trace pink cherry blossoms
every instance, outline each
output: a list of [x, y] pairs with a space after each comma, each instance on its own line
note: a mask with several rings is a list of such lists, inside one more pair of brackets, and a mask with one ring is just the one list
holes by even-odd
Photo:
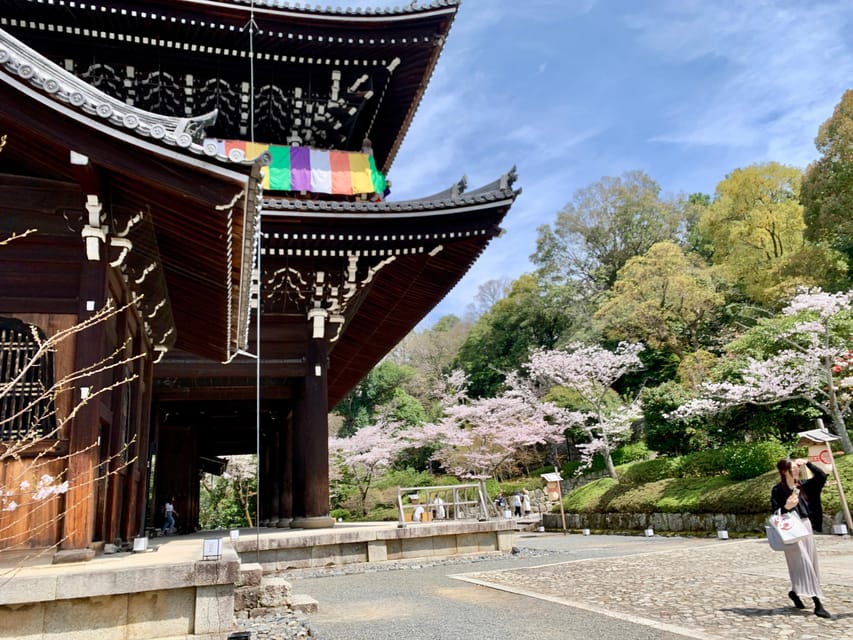
[[669, 414], [674, 419], [713, 414], [726, 408], [744, 404], [768, 405], [795, 399], [806, 400], [831, 418], [833, 431], [839, 436], [845, 453], [853, 453], [844, 418], [851, 408], [853, 379], [849, 371], [851, 340], [850, 336], [838, 336], [844, 324], [843, 319], [849, 320], [853, 291], [845, 293], [827, 293], [819, 290], [799, 292], [783, 310], [782, 314], [798, 320], [788, 329], [778, 334], [777, 339], [786, 348], [763, 359], [749, 358], [736, 376], [740, 380], [704, 384], [700, 390], [700, 395]]
[[329, 441], [329, 452], [333, 479], [342, 473], [347, 475], [358, 488], [361, 495], [361, 505], [364, 512], [367, 493], [376, 477], [391, 466], [399, 452], [407, 446], [405, 442], [399, 438], [394, 425], [381, 420], [375, 424], [360, 428], [350, 438], [331, 437]]
[[590, 442], [581, 446], [584, 462], [591, 463], [593, 455], [599, 452], [604, 456], [607, 469], [613, 479], [617, 477], [610, 453], [629, 432], [631, 424], [642, 415], [639, 401], [613, 403], [612, 385], [627, 373], [640, 369], [642, 365], [639, 355], [645, 348], [641, 343], [619, 343], [616, 351], [609, 351], [597, 345], [586, 345], [575, 343], [562, 350], [538, 351], [533, 353], [526, 367], [532, 379], [548, 385], [558, 385], [574, 391], [579, 395], [585, 406], [579, 422], [590, 436]]
[[28, 480], [21, 480], [17, 489], [6, 489], [0, 486], [0, 511], [15, 511], [22, 504], [18, 501], [28, 497], [34, 501], [44, 501], [52, 496], [66, 493], [68, 489], [68, 481], [57, 483], [56, 478], [47, 474], [43, 474], [34, 487]]
[[449, 472], [460, 477], [491, 477], [505, 465], [511, 464], [519, 454], [527, 448], [560, 441], [564, 430], [578, 417], [549, 403], [542, 402], [515, 376], [510, 376], [507, 391], [495, 398], [469, 399], [458, 391], [459, 384], [453, 385], [455, 404], [446, 404], [443, 419], [433, 424], [424, 425], [409, 436], [418, 446], [431, 445], [437, 447], [433, 457]]

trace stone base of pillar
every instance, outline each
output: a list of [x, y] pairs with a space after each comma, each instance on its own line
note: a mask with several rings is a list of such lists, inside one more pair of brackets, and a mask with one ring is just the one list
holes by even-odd
[[265, 522], [264, 526], [267, 527], [272, 528], [276, 528], [278, 525], [279, 521], [278, 517], [271, 517], [270, 519]]
[[282, 518], [278, 520], [276, 527], [279, 528], [289, 528], [291, 525], [292, 519], [290, 518]]
[[290, 528], [297, 529], [309, 529], [332, 528], [335, 523], [335, 519], [329, 516], [318, 516], [316, 517], [297, 517], [292, 520], [290, 524]]

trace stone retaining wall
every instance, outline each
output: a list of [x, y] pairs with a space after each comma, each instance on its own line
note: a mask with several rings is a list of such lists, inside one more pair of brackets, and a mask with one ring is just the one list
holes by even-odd
[[[567, 529], [580, 530], [586, 528], [597, 531], [632, 531], [641, 532], [646, 529], [650, 528], [656, 531], [702, 533], [716, 534], [717, 530], [726, 530], [733, 533], [751, 533], [764, 535], [764, 523], [768, 514], [735, 515], [731, 514], [653, 513], [649, 514], [635, 513], [614, 513], [570, 514], [566, 513], [566, 525]], [[561, 514], [543, 514], [543, 526], [550, 530], [562, 529]]]

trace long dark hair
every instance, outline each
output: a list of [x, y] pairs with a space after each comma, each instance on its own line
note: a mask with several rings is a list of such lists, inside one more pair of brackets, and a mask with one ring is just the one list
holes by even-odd
[[792, 460], [789, 458], [783, 458], [778, 461], [776, 466], [780, 476], [780, 483], [787, 486], [787, 482], [786, 473], [790, 471], [791, 469]]

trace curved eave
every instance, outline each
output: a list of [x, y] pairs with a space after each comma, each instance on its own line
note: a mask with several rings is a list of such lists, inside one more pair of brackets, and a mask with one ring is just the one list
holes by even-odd
[[514, 170], [490, 184], [468, 193], [459, 193], [459, 184], [435, 196], [412, 201], [347, 203], [265, 198], [263, 216], [266, 248], [281, 259], [288, 255], [325, 255], [343, 247], [380, 256], [393, 256], [393, 261], [377, 273], [372, 284], [359, 302], [357, 312], [348, 317], [345, 328], [330, 350], [329, 383], [329, 402], [332, 407], [360, 380], [441, 301], [469, 270], [495, 236], [501, 233], [500, 225], [520, 191], [512, 188]]
[[[250, 81], [246, 58], [250, 50], [245, 27], [252, 17], [259, 27], [254, 39], [256, 77], [276, 76], [276, 69], [289, 58], [308, 74], [328, 75], [334, 69], [368, 74], [374, 86], [371, 100], [357, 98], [358, 111], [344, 141], [331, 140], [329, 147], [352, 151], [360, 148], [363, 137], [372, 137], [378, 167], [387, 174], [420, 103], [458, 9], [458, 2], [440, 2], [401, 9], [354, 12], [277, 6], [273, 2], [251, 9], [248, 3], [194, 0], [157, 0], [102, 3], [83, 3], [66, 0], [0, 0], [0, 26], [12, 30], [59, 61], [68, 57], [69, 46], [97, 57], [99, 51], [109, 50], [110, 61], [117, 64], [141, 65], [140, 53], [182, 60], [183, 71], [204, 78], [211, 64], [229, 69], [228, 76], [242, 72], [244, 81]], [[164, 63], [163, 72], [178, 73], [179, 69]], [[219, 137], [240, 137], [235, 131]], [[282, 83], [285, 93], [295, 88]], [[265, 142], [285, 143], [285, 138]]]
[[499, 230], [497, 226], [506, 213], [508, 205], [502, 205], [492, 211], [495, 232], [487, 235], [476, 235], [443, 243], [439, 253], [399, 256], [391, 266], [381, 271], [360, 306], [358, 313], [352, 320], [330, 354], [329, 379], [329, 405], [334, 406], [351, 389], [442, 300], [469, 270]]
[[[68, 159], [71, 151], [85, 156], [99, 177], [113, 208], [151, 214], [178, 335], [177, 344], [186, 350], [224, 360], [246, 343], [249, 310], [248, 297], [256, 225], [259, 213], [258, 167], [221, 167], [167, 147], [168, 139], [151, 140], [138, 126], [116, 126], [112, 119], [116, 111], [98, 110], [97, 104], [108, 104], [106, 95], [93, 88], [71, 83], [64, 71], [0, 29], [0, 124], [8, 139], [0, 165], [23, 170], [30, 175], [57, 178], [74, 183], [79, 177]], [[149, 122], [160, 122], [155, 114], [140, 114]], [[197, 154], [203, 153], [200, 145], [190, 144]]]

